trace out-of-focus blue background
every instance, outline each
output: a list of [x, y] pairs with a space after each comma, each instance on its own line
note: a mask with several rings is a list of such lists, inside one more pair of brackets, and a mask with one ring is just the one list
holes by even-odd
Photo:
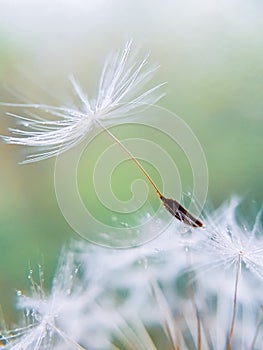
[[[0, 102], [32, 102], [56, 104], [67, 100], [71, 90], [66, 76], [72, 72], [91, 96], [95, 94], [99, 75], [105, 56], [111, 50], [121, 48], [127, 39], [133, 38], [136, 44], [151, 51], [152, 60], [160, 64], [155, 83], [167, 81], [166, 96], [160, 101], [160, 105], [176, 113], [187, 122], [198, 138], [206, 155], [209, 173], [209, 200], [217, 206], [233, 194], [242, 195], [247, 206], [260, 207], [263, 193], [262, 179], [263, 171], [262, 153], [263, 147], [263, 4], [259, 1], [215, 1], [203, 0], [175, 1], [145, 0], [141, 1], [71, 0], [20, 1], [0, 0]], [[24, 157], [24, 149], [0, 143], [1, 166], [0, 177], [0, 301], [8, 322], [13, 321], [12, 307], [16, 289], [24, 289], [28, 287], [27, 275], [30, 268], [36, 269], [38, 264], [45, 267], [47, 287], [54, 271], [60, 249], [72, 238], [78, 238], [65, 221], [57, 205], [53, 183], [54, 159], [28, 165], [17, 165]], [[124, 169], [115, 179], [117, 192], [125, 197], [128, 184]], [[0, 117], [0, 134], [6, 134], [9, 126], [14, 126], [14, 121], [5, 115], [7, 108], [2, 107]], [[187, 179], [189, 169], [182, 167], [180, 176]], [[157, 182], [161, 181], [153, 169], [147, 168]], [[134, 176], [140, 175], [131, 165], [127, 165]], [[87, 195], [92, 186], [87, 178]], [[89, 169], [96, 160], [94, 156]], [[100, 207], [95, 208], [99, 216]], [[94, 144], [96, 150], [101, 146]]]

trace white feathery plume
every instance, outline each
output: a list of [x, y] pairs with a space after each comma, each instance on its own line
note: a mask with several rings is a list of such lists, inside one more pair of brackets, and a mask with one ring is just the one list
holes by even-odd
[[[247, 224], [241, 225], [237, 224], [237, 220], [236, 216], [237, 212], [237, 208], [240, 203], [240, 199], [233, 197], [228, 204], [225, 204], [211, 215], [209, 219], [206, 223], [206, 233], [207, 239], [201, 241], [201, 246], [196, 248], [204, 250], [204, 256], [207, 261], [207, 265], [208, 269], [212, 269], [216, 267], [222, 268], [226, 270], [235, 267], [236, 263], [240, 260], [244, 271], [248, 270], [263, 282], [263, 245], [261, 221], [261, 211], [257, 216], [253, 227], [250, 229]], [[204, 265], [201, 269], [205, 269]]]
[[101, 76], [97, 96], [94, 101], [90, 101], [76, 81], [72, 76], [70, 80], [74, 91], [79, 100], [80, 108], [74, 107], [59, 107], [42, 104], [27, 104], [1, 103], [1, 105], [12, 107], [22, 107], [28, 109], [35, 109], [49, 114], [58, 119], [54, 120], [43, 119], [42, 117], [30, 113], [26, 116], [10, 113], [6, 113], [19, 121], [25, 129], [11, 128], [9, 129], [14, 136], [1, 136], [5, 143], [14, 144], [38, 148], [38, 152], [28, 156], [24, 163], [37, 161], [57, 155], [69, 149], [82, 141], [89, 131], [97, 124], [104, 122], [107, 126], [111, 123], [121, 122], [121, 120], [147, 106], [155, 103], [164, 95], [157, 90], [164, 84], [160, 84], [149, 89], [140, 94], [140, 89], [151, 80], [158, 66], [154, 65], [150, 66], [148, 63], [149, 54], [145, 56], [142, 60], [137, 62], [138, 58], [131, 52], [132, 40], [129, 40], [126, 44], [122, 52], [110, 55], [106, 61]]

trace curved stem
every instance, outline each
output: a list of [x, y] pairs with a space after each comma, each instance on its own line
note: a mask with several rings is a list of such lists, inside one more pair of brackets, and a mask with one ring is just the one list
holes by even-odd
[[148, 180], [160, 198], [164, 196], [162, 194], [159, 190], [156, 185], [147, 172], [142, 166], [139, 162], [133, 155], [118, 138], [113, 135], [110, 131], [110, 130], [103, 126], [103, 124], [97, 119], [96, 118], [96, 123], [117, 143], [125, 152], [130, 158], [138, 167]]
[[98, 119], [95, 119], [95, 122], [115, 141], [124, 151], [137, 166], [141, 171], [147, 179], [154, 189], [158, 196], [162, 202], [165, 208], [169, 212], [180, 221], [186, 224], [195, 228], [198, 227], [203, 227], [203, 223], [192, 215], [179, 203], [175, 200], [170, 198], [166, 198], [160, 191], [150, 176], [140, 163], [126, 147], [117, 137], [112, 134], [110, 130], [105, 127]]

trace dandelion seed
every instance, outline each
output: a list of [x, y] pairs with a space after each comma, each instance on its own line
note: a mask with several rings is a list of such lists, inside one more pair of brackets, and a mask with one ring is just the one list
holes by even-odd
[[2, 103], [2, 105], [13, 107], [24, 107], [28, 109], [34, 109], [46, 112], [59, 119], [53, 121], [34, 116], [32, 118], [10, 113], [7, 114], [13, 117], [20, 121], [24, 127], [24, 130], [13, 128], [9, 129], [14, 136], [2, 136], [3, 141], [7, 143], [35, 147], [40, 150], [38, 153], [29, 155], [23, 163], [38, 161], [58, 155], [68, 150], [82, 141], [94, 126], [99, 126], [105, 130], [112, 139], [128, 154], [131, 159], [142, 172], [156, 192], [166, 209], [176, 218], [180, 221], [194, 228], [203, 226], [202, 222], [189, 213], [186, 209], [175, 200], [165, 197], [159, 190], [150, 176], [135, 157], [129, 151], [105, 126], [103, 122], [108, 126], [111, 122], [119, 122], [124, 118], [148, 105], [154, 104], [161, 98], [163, 94], [157, 93], [162, 84], [155, 86], [139, 95], [138, 90], [148, 82], [157, 68], [156, 66], [146, 68], [148, 59], [147, 55], [139, 64], [131, 54], [131, 49], [132, 41], [128, 41], [125, 46], [123, 52], [116, 55], [112, 55], [105, 63], [101, 76], [97, 97], [92, 104], [74, 78], [70, 78], [72, 86], [81, 106], [79, 109], [74, 108], [60, 107], [38, 104], [10, 104]]

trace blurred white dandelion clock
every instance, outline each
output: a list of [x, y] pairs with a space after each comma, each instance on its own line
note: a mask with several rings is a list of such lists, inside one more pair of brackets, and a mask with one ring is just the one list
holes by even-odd
[[89, 131], [97, 124], [101, 125], [101, 121], [107, 124], [119, 122], [124, 118], [136, 112], [141, 108], [155, 103], [164, 95], [158, 90], [163, 84], [156, 85], [140, 93], [140, 90], [150, 81], [158, 66], [148, 64], [149, 53], [140, 62], [136, 55], [132, 51], [132, 42], [130, 39], [126, 44], [122, 52], [110, 55], [106, 60], [101, 75], [97, 97], [93, 100], [89, 100], [73, 77], [70, 78], [73, 89], [78, 98], [80, 107], [59, 107], [42, 104], [22, 104], [2, 103], [2, 105], [13, 107], [23, 107], [27, 109], [35, 109], [49, 114], [58, 119], [54, 120], [43, 119], [42, 117], [30, 113], [26, 116], [9, 113], [7, 114], [19, 120], [24, 129], [12, 128], [9, 129], [14, 136], [1, 136], [5, 143], [14, 144], [38, 148], [37, 152], [28, 156], [24, 163], [33, 162], [55, 156], [69, 149], [82, 141]]
[[[262, 234], [259, 215], [253, 228], [241, 233], [243, 225], [239, 225], [235, 217], [237, 201], [234, 199], [210, 216], [205, 229], [196, 231], [201, 235], [186, 233], [174, 237], [174, 226], [168, 227], [163, 236], [140, 247], [127, 250], [114, 250], [88, 244], [83, 241], [72, 243], [68, 253], [63, 252], [58, 271], [49, 295], [44, 294], [38, 289], [28, 297], [19, 295], [19, 307], [24, 309], [28, 322], [11, 332], [6, 332], [1, 338], [5, 349], [39, 350], [44, 349], [92, 349], [96, 350], [161, 349], [199, 349], [258, 350], [262, 348], [263, 338], [262, 326], [263, 318], [262, 280], [260, 271], [263, 259]], [[240, 268], [239, 282], [235, 274], [238, 264]], [[232, 238], [227, 229], [231, 226]], [[256, 270], [249, 267], [254, 263]], [[240, 248], [243, 252], [240, 258]], [[225, 269], [230, 271], [225, 274]]]
[[53, 281], [51, 290], [49, 295], [44, 292], [43, 285], [39, 285], [35, 282], [30, 273], [30, 279], [32, 283], [31, 296], [26, 296], [21, 292], [17, 292], [18, 302], [18, 308], [24, 310], [24, 323], [17, 329], [7, 332], [4, 337], [6, 348], [15, 350], [66, 349], [74, 349], [83, 350], [88, 348], [97, 349], [108, 349], [110, 336], [116, 326], [114, 315], [111, 308], [108, 316], [107, 306], [102, 309], [98, 303], [98, 299], [103, 290], [97, 282], [96, 276], [90, 275], [80, 281], [80, 273], [76, 255], [72, 252], [65, 253], [63, 250], [60, 260], [57, 272]]

